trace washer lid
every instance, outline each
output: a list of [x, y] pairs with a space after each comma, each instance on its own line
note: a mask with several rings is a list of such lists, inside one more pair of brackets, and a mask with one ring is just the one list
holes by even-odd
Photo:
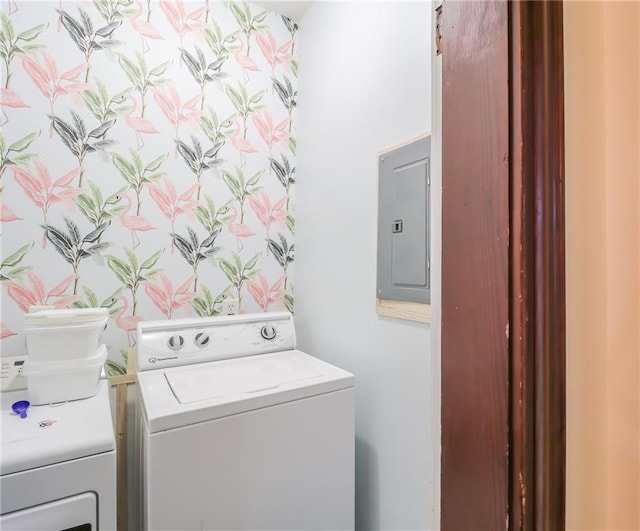
[[27, 418], [23, 419], [11, 409], [11, 403], [29, 397], [26, 390], [2, 393], [2, 408], [0, 414], [1, 445], [0, 450], [0, 474], [5, 475], [110, 451], [115, 448], [115, 443], [108, 391], [108, 381], [100, 380], [98, 393], [93, 397], [61, 404], [32, 406], [27, 410]]
[[138, 390], [148, 431], [152, 433], [177, 428], [305, 398], [353, 387], [353, 375], [345, 371], [297, 350], [284, 351], [159, 370], [138, 373]]
[[241, 394], [251, 394], [276, 390], [284, 385], [322, 376], [322, 372], [290, 353], [280, 353], [270, 356], [257, 356], [230, 360], [224, 363], [215, 363], [200, 367], [191, 367], [182, 370], [166, 371], [165, 377], [178, 402], [185, 404], [203, 400], [221, 398]]

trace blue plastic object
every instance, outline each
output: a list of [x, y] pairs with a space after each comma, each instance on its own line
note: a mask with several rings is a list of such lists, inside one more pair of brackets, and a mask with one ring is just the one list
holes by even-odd
[[12, 409], [15, 413], [19, 414], [21, 418], [26, 418], [27, 416], [27, 410], [30, 406], [30, 402], [25, 400], [21, 400], [23, 401], [18, 401], [12, 404]]

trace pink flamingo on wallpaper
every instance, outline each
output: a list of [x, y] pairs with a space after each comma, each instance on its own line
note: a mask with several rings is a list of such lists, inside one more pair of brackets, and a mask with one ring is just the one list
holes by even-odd
[[196, 293], [189, 293], [190, 286], [193, 284], [196, 275], [192, 275], [182, 284], [176, 289], [174, 289], [173, 283], [169, 277], [162, 272], [159, 276], [160, 284], [155, 284], [150, 281], [144, 282], [144, 287], [145, 291], [154, 304], [163, 314], [166, 318], [171, 319], [173, 316], [173, 312], [185, 306], [196, 297]]
[[171, 25], [179, 37], [180, 49], [183, 49], [183, 39], [185, 34], [189, 32], [193, 32], [207, 28], [207, 23], [200, 20], [201, 16], [207, 12], [207, 5], [196, 9], [189, 13], [186, 12], [185, 6], [183, 0], [160, 0], [160, 6]]
[[[54, 105], [58, 96], [70, 94], [75, 97], [81, 91], [89, 87], [87, 83], [80, 82], [76, 79], [87, 70], [88, 66], [85, 62], [67, 71], [60, 73], [55, 59], [47, 52], [43, 50], [41, 54], [42, 65], [26, 55], [22, 60], [22, 64], [24, 69], [31, 79], [34, 85], [39, 91], [49, 102], [50, 110], [50, 114], [54, 115]], [[50, 124], [49, 133], [50, 139], [53, 134], [53, 126]]]
[[287, 118], [275, 126], [272, 117], [268, 110], [264, 110], [262, 116], [258, 115], [253, 115], [252, 120], [260, 135], [269, 148], [270, 157], [272, 151], [273, 145], [279, 143], [286, 143], [290, 136], [287, 128], [291, 118]]
[[235, 222], [237, 215], [237, 209], [232, 205], [229, 209], [232, 215], [227, 225], [229, 232], [234, 235], [237, 239], [238, 247], [238, 251], [242, 250], [243, 246], [240, 241], [240, 239], [250, 237], [254, 235], [254, 234], [250, 227], [242, 222], [236, 224]]
[[234, 122], [236, 126], [236, 131], [232, 136], [231, 141], [236, 150], [240, 153], [241, 160], [241, 164], [243, 167], [246, 163], [246, 160], [244, 154], [256, 153], [257, 151], [250, 141], [244, 138], [239, 138], [240, 133], [242, 128], [241, 127], [239, 120], [235, 119]]
[[117, 300], [121, 302], [123, 306], [117, 314], [115, 318], [116, 323], [119, 328], [127, 333], [127, 338], [130, 346], [132, 346], [131, 335], [137, 328], [137, 323], [141, 321], [142, 317], [136, 315], [132, 315], [127, 317], [123, 317], [129, 308], [129, 304], [127, 300], [123, 295], [118, 295]]
[[[202, 111], [197, 108], [201, 98], [201, 93], [183, 103], [181, 100], [178, 92], [171, 83], [164, 89], [152, 89], [154, 97], [164, 115], [173, 127], [176, 141], [178, 140], [179, 127], [185, 122], [190, 122], [195, 129], [198, 125], [197, 120], [202, 115]], [[174, 149], [174, 158], [177, 158], [177, 145]]]
[[[186, 214], [192, 217], [194, 216], [193, 209], [201, 203], [192, 197], [198, 192], [198, 185], [194, 184], [179, 196], [171, 180], [165, 177], [164, 180], [165, 191], [159, 185], [153, 184], [149, 184], [149, 194], [165, 217], [170, 220], [171, 226], [171, 233], [175, 233], [175, 223], [176, 219], [179, 215]], [[172, 238], [171, 249], [171, 253], [173, 253], [175, 245]]]
[[138, 150], [145, 146], [141, 134], [158, 134], [160, 131], [155, 128], [148, 119], [141, 117], [134, 117], [133, 114], [137, 109], [137, 103], [135, 98], [131, 95], [127, 98], [132, 101], [132, 107], [125, 115], [125, 121], [129, 127], [135, 131], [137, 140], [137, 144]]
[[138, 7], [138, 11], [130, 18], [133, 29], [141, 36], [143, 53], [146, 53], [149, 49], [146, 39], [164, 40], [164, 37], [159, 32], [155, 26], [147, 20], [139, 20], [143, 13], [143, 7], [140, 1], [135, 2]]
[[9, 119], [4, 109], [5, 107], [17, 109], [18, 108], [29, 108], [30, 106], [25, 103], [18, 94], [11, 90], [6, 88], [0, 88], [0, 107], [2, 107], [2, 121], [0, 121], [0, 126], [5, 125], [9, 120]]
[[289, 66], [294, 57], [287, 51], [292, 47], [293, 41], [291, 40], [280, 46], [277, 45], [273, 34], [269, 31], [265, 35], [258, 33], [256, 36], [256, 40], [265, 58], [272, 68], [272, 76], [273, 78], [276, 64], [284, 64]]
[[[64, 201], [68, 202], [82, 192], [81, 188], [72, 187], [71, 184], [76, 177], [82, 171], [79, 167], [67, 173], [55, 181], [52, 180], [48, 169], [40, 160], [36, 159], [34, 163], [37, 171], [33, 175], [18, 167], [13, 168], [15, 180], [24, 191], [28, 198], [42, 211], [44, 224], [48, 223], [48, 212], [52, 204]], [[43, 248], [46, 247], [46, 234], [43, 234]], [[67, 206], [75, 207], [72, 203]]]
[[248, 81], [248, 76], [247, 71], [259, 71], [260, 69], [252, 58], [243, 54], [245, 47], [244, 41], [239, 37], [240, 46], [234, 54], [235, 59], [238, 64], [242, 67], [244, 76], [244, 82], [247, 83]]
[[286, 293], [281, 288], [285, 279], [284, 275], [279, 278], [273, 285], [269, 286], [267, 279], [263, 274], [258, 274], [258, 282], [250, 280], [246, 283], [247, 289], [252, 296], [256, 303], [263, 311], [267, 311], [270, 305], [280, 301]]
[[[8, 296], [12, 299], [23, 313], [27, 313], [31, 306], [53, 305], [57, 308], [62, 308], [66, 307], [79, 299], [78, 295], [66, 295], [66, 292], [74, 282], [76, 278], [75, 274], [66, 278], [47, 292], [43, 280], [30, 271], [26, 273], [30, 286], [29, 288], [14, 281], [4, 281], [2, 285], [6, 288]], [[53, 301], [49, 301], [53, 297], [57, 299]]]
[[152, 226], [151, 226], [147, 220], [143, 217], [138, 215], [129, 215], [128, 213], [132, 207], [131, 201], [128, 195], [124, 195], [123, 198], [126, 204], [126, 208], [119, 214], [119, 217], [121, 224], [131, 231], [133, 246], [134, 250], [141, 243], [137, 235], [137, 232], [142, 232], [156, 229]]

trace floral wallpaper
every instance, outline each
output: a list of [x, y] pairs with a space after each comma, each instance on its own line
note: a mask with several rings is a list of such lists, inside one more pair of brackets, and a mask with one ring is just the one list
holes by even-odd
[[108, 308], [111, 316], [105, 337], [110, 353], [109, 372], [122, 372], [128, 348], [134, 345], [137, 321], [218, 315], [224, 297], [238, 298], [241, 312], [293, 309], [295, 141], [296, 74], [295, 45], [297, 26], [291, 20], [246, 2], [160, 0], [2, 1], [0, 37], [1, 74], [0, 107], [1, 268], [1, 344], [3, 355], [23, 353], [22, 318], [30, 305]]

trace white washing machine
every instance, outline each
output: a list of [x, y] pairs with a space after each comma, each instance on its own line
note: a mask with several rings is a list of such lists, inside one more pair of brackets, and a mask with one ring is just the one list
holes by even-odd
[[354, 528], [354, 375], [295, 349], [295, 334], [292, 314], [276, 312], [212, 318], [149, 322], [138, 324], [139, 442], [141, 465], [142, 521], [139, 528], [147, 530], [239, 530], [341, 530]]
[[3, 392], [0, 422], [1, 436], [0, 461], [0, 530], [5, 531], [103, 531], [116, 529], [116, 467], [115, 444], [107, 381], [101, 379], [99, 391], [95, 397], [54, 405], [31, 406], [27, 411], [27, 418], [22, 418], [12, 410], [12, 403], [27, 399], [27, 390]]

